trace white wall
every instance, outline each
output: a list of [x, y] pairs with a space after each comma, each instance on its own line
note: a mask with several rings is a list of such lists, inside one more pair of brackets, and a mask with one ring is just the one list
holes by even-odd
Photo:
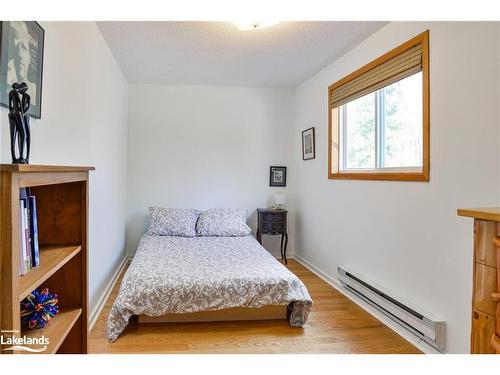
[[[94, 307], [112, 273], [120, 260], [124, 257], [126, 200], [126, 151], [128, 84], [94, 22], [42, 22], [41, 26], [45, 29], [45, 40], [42, 119], [32, 121], [32, 151], [30, 160], [31, 164], [86, 165], [96, 166], [96, 170], [90, 175], [89, 280], [90, 310]], [[0, 112], [1, 156], [2, 163], [11, 163], [7, 109]]]
[[[129, 92], [128, 196], [127, 235], [127, 249], [131, 254], [135, 252], [138, 241], [147, 226], [148, 207], [154, 205], [169, 207], [206, 209], [216, 207], [232, 207], [247, 208], [249, 216], [249, 223], [255, 231], [256, 218], [255, 208], [266, 207], [274, 191], [284, 191], [290, 201], [293, 176], [289, 172], [287, 188], [269, 187], [269, 165], [288, 165], [291, 158], [291, 129], [294, 120], [293, 91], [285, 89], [161, 85], [131, 85]], [[279, 242], [277, 237], [265, 236], [263, 244], [275, 255], [279, 255]], [[291, 210], [289, 220], [290, 232], [293, 232], [293, 207], [287, 203], [287, 208]], [[290, 233], [288, 252], [293, 253], [293, 233]]]
[[[300, 149], [300, 130], [316, 125], [317, 158], [313, 161], [303, 161], [295, 154], [296, 206], [296, 253], [329, 275], [336, 276], [336, 266], [348, 266], [447, 322], [447, 352], [468, 352], [469, 345], [472, 262], [472, 220], [456, 216], [457, 207], [498, 205], [500, 169], [498, 152], [499, 124], [498, 104], [500, 100], [498, 81], [499, 51], [499, 29], [496, 23], [395, 23], [388, 25], [297, 88], [296, 111], [295, 148]], [[426, 29], [430, 29], [431, 131], [430, 183], [327, 180], [327, 86]]]

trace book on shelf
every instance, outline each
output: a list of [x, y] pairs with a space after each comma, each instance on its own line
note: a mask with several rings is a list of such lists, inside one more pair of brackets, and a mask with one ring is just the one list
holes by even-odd
[[27, 251], [26, 240], [26, 231], [25, 218], [24, 199], [20, 198], [20, 238], [21, 242], [20, 251], [20, 275], [24, 275], [28, 273], [30, 269], [30, 262]]
[[37, 218], [36, 201], [35, 197], [31, 195], [30, 190], [24, 187], [20, 192], [20, 236], [21, 240], [20, 263], [20, 275], [24, 275], [30, 272], [35, 267], [39, 265], [39, 255], [38, 232]]
[[30, 223], [31, 245], [31, 251], [33, 263], [34, 267], [38, 266], [40, 262], [39, 253], [38, 230], [37, 213], [36, 204], [36, 200], [35, 196], [30, 195], [28, 198], [28, 204], [30, 215]]

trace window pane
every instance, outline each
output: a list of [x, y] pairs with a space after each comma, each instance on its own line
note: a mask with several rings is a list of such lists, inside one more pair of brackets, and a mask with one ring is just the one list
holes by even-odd
[[422, 125], [423, 121], [422, 114], [422, 73], [418, 73], [382, 89], [383, 112], [384, 116], [383, 126], [383, 153], [381, 156], [383, 160], [382, 167], [409, 167], [422, 166]]
[[345, 126], [345, 139], [346, 143], [345, 162], [346, 169], [371, 169], [375, 168], [375, 93], [370, 94], [355, 100], [344, 105], [346, 125]]

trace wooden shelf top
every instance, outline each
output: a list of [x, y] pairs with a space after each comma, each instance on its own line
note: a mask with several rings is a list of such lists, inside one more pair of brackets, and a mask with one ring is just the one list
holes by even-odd
[[[82, 312], [82, 308], [75, 308], [62, 311], [50, 320], [44, 328], [31, 330], [22, 332], [26, 337], [37, 338], [44, 336], [50, 340], [46, 350], [36, 354], [55, 354], [72, 328]], [[27, 352], [22, 352], [23, 354], [27, 354]]]
[[95, 170], [95, 167], [83, 166], [68, 166], [44, 165], [22, 164], [0, 164], [0, 171], [15, 172], [69, 172], [78, 172]]
[[51, 276], [59, 269], [81, 251], [81, 246], [53, 246], [49, 247], [40, 247], [40, 262], [39, 266], [35, 268], [25, 275], [20, 277], [19, 297], [19, 301], [21, 301], [29, 294]]
[[457, 210], [457, 214], [460, 216], [472, 217], [478, 219], [486, 220], [491, 221], [500, 221], [500, 207], [480, 207], [478, 208], [465, 208]]

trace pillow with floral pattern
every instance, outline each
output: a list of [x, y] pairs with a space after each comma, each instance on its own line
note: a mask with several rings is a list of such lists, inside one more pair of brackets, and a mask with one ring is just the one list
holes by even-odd
[[197, 224], [196, 229], [198, 236], [218, 236], [225, 237], [246, 236], [251, 233], [251, 229], [246, 223], [246, 210], [244, 209], [216, 208], [218, 209], [211, 209], [200, 213]]
[[199, 211], [192, 209], [160, 208], [162, 207], [149, 207], [150, 217], [150, 223], [147, 235], [167, 236], [196, 237], [196, 224], [199, 215]]

